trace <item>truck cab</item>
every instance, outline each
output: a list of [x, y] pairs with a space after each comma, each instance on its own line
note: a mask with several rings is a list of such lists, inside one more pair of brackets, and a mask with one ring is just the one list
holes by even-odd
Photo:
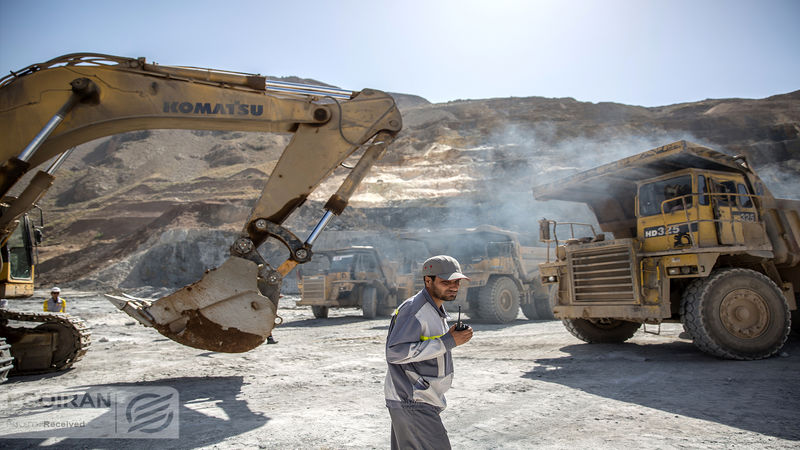
[[763, 222], [759, 216], [756, 204], [757, 199], [744, 175], [707, 170], [687, 169], [637, 183], [636, 211], [637, 215], [637, 235], [643, 238], [643, 250], [649, 252], [670, 250], [695, 247], [702, 248], [721, 246], [744, 246], [746, 242], [750, 248], [758, 247], [768, 251], [770, 247]]

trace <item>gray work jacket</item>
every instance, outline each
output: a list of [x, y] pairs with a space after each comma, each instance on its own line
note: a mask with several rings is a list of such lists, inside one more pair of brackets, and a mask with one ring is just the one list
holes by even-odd
[[447, 315], [443, 308], [437, 308], [427, 291], [423, 288], [419, 293], [403, 302], [392, 316], [386, 344], [386, 356], [388, 367], [385, 384], [385, 395], [387, 407], [392, 408], [402, 407], [411, 408], [429, 405], [440, 411], [446, 407], [445, 392], [450, 388], [453, 376], [453, 364], [451, 350], [455, 345], [454, 338], [448, 332]]

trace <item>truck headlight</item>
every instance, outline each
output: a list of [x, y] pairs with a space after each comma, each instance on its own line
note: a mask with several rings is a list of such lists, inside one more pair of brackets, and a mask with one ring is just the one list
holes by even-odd
[[684, 275], [692, 275], [698, 273], [698, 266], [679, 266], [677, 267], [671, 267], [667, 268], [667, 274], [671, 276]]
[[552, 275], [547, 278], [547, 280], [550, 282], [555, 282], [557, 281], [557, 277]]

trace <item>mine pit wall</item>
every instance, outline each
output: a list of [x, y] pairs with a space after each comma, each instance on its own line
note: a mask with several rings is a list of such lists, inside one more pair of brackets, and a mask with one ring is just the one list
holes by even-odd
[[[143, 296], [164, 295], [201, 279], [206, 270], [218, 267], [228, 258], [230, 246], [238, 234], [234, 232], [215, 230], [178, 228], [163, 232], [156, 241], [146, 248], [121, 261], [66, 285], [73, 285], [77, 288], [106, 290], [112, 288], [117, 288]], [[355, 245], [373, 245], [392, 259], [399, 257], [398, 241], [389, 233], [374, 231], [328, 231], [320, 236], [312, 249], [319, 250], [345, 247]], [[268, 262], [276, 268], [287, 256], [286, 248], [276, 241], [268, 241], [259, 250]], [[297, 277], [293, 271], [284, 280], [282, 292], [286, 294], [298, 294]]]
[[[164, 295], [199, 280], [206, 270], [218, 267], [228, 258], [230, 246], [237, 236], [242, 219], [224, 204], [212, 205], [190, 203], [165, 217], [160, 217], [135, 231], [108, 241], [113, 251], [92, 247], [43, 261], [40, 283], [65, 285], [71, 282], [74, 288], [101, 291], [118, 288], [141, 296]], [[402, 202], [382, 207], [351, 207], [331, 222], [315, 243], [313, 250], [323, 250], [358, 245], [374, 246], [390, 261], [408, 271], [429, 256], [422, 243], [395, 239], [395, 233], [453, 228], [466, 228], [488, 223], [512, 231], [535, 232], [535, 219], [546, 213], [532, 206], [532, 197], [516, 204], [523, 213], [512, 219], [510, 214], [497, 214], [493, 204], [469, 203], [465, 197]], [[323, 208], [321, 203], [309, 201], [284, 225], [303, 240], [318, 221]], [[259, 251], [275, 268], [284, 261], [288, 252], [278, 241], [270, 240]], [[297, 294], [297, 277], [293, 271], [284, 280], [284, 293]], [[194, 227], [181, 227], [180, 222], [192, 222]], [[65, 234], [60, 240], [69, 241], [70, 237]], [[522, 245], [537, 245], [530, 241]], [[411, 252], [412, 258], [405, 258]]]

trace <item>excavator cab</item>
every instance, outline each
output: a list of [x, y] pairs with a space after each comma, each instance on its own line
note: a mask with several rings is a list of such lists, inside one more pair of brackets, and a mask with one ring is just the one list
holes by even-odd
[[0, 298], [26, 298], [34, 294], [34, 275], [35, 265], [38, 259], [37, 246], [41, 241], [41, 232], [33, 226], [32, 221], [26, 213], [20, 219], [18, 224], [0, 249], [0, 257], [2, 257], [2, 267], [0, 271]]

